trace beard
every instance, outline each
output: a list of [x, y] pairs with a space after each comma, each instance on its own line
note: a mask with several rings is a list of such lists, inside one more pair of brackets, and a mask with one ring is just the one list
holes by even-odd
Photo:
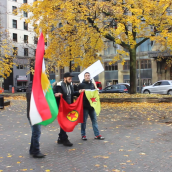
[[69, 83], [66, 79], [66, 84], [69, 85], [71, 84], [71, 80]]

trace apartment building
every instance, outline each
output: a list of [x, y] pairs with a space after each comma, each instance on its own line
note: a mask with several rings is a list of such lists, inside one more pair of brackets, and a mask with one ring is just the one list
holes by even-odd
[[[32, 75], [28, 74], [28, 72], [30, 68], [30, 63], [31, 59], [35, 56], [36, 49], [37, 39], [34, 34], [32, 25], [25, 22], [25, 19], [27, 19], [29, 15], [28, 13], [24, 12], [17, 14], [15, 12], [16, 9], [24, 3], [32, 3], [36, 0], [1, 0], [0, 3], [0, 18], [1, 26], [4, 30], [8, 30], [10, 39], [13, 41], [14, 49], [16, 53], [16, 60], [14, 61], [17, 65], [18, 66], [13, 66], [13, 71], [10, 76], [6, 79], [4, 81], [4, 88], [5, 90], [9, 90], [9, 86], [14, 86], [16, 89], [21, 87], [25, 87], [30, 80], [32, 79]], [[21, 18], [21, 14], [23, 17], [25, 18]]]

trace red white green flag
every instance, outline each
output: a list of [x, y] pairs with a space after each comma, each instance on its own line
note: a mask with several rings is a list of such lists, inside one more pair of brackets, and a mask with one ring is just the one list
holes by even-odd
[[60, 100], [60, 104], [59, 108], [58, 121], [60, 126], [64, 131], [68, 132], [72, 132], [77, 124], [79, 123], [83, 123], [83, 97], [84, 93], [81, 93], [77, 100], [73, 103], [72, 104], [68, 104], [63, 98], [61, 95]]
[[42, 32], [41, 34], [38, 43], [36, 53], [35, 65], [35, 69], [33, 81], [31, 97], [30, 108], [30, 120], [32, 125], [37, 124], [43, 125], [47, 125], [51, 123], [56, 119], [58, 112], [58, 108], [56, 102], [51, 85], [45, 72], [45, 66], [43, 57], [44, 55], [44, 38]]

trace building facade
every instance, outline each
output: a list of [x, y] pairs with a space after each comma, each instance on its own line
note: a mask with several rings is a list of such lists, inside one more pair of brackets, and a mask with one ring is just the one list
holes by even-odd
[[[29, 73], [31, 60], [35, 55], [36, 49], [37, 39], [33, 30], [34, 29], [31, 24], [28, 24], [24, 21], [31, 15], [25, 12], [20, 13], [16, 14], [15, 10], [19, 7], [24, 3], [32, 3], [36, 0], [1, 0], [0, 5], [0, 13], [1, 11], [0, 18], [1, 26], [4, 30], [8, 30], [10, 38], [13, 42], [16, 58], [14, 62], [14, 63], [18, 64], [13, 66], [13, 70], [12, 71], [11, 76], [4, 80], [4, 90], [9, 90], [9, 87], [13, 86], [17, 89], [21, 87], [26, 87], [26, 86], [31, 79], [31, 77]], [[23, 18], [20, 17], [23, 16]]]
[[[128, 57], [124, 57], [125, 61], [124, 65], [122, 65], [120, 61], [117, 62], [111, 65], [109, 63], [115, 55], [116, 54], [116, 50], [121, 47], [115, 45], [114, 46], [112, 42], [109, 42], [108, 45], [107, 49], [106, 49], [99, 54], [102, 56], [104, 68], [104, 72], [103, 72], [96, 77], [94, 79], [101, 82], [103, 88], [109, 85], [109, 84], [126, 83], [130, 83], [130, 61]], [[154, 58], [150, 57], [149, 53], [152, 51], [153, 43], [149, 40], [148, 40], [137, 48], [137, 90], [139, 93], [143, 86], [150, 85], [157, 81], [157, 80], [161, 78], [163, 79], [163, 77], [158, 77], [157, 66], [157, 60]], [[57, 71], [56, 72], [56, 80], [58, 81], [63, 79], [63, 75], [64, 73], [69, 71], [69, 67], [64, 67], [66, 68], [62, 68]], [[79, 75], [82, 70], [80, 66], [72, 72], [74, 76], [73, 80], [75, 83], [79, 83], [78, 75]], [[167, 79], [169, 78], [168, 76]]]

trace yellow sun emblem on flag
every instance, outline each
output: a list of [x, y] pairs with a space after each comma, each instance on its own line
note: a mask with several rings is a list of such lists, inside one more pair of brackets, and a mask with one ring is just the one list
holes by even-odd
[[69, 112], [67, 116], [67, 119], [72, 122], [76, 121], [78, 119], [79, 115], [80, 114], [76, 111], [74, 110], [70, 112]]

